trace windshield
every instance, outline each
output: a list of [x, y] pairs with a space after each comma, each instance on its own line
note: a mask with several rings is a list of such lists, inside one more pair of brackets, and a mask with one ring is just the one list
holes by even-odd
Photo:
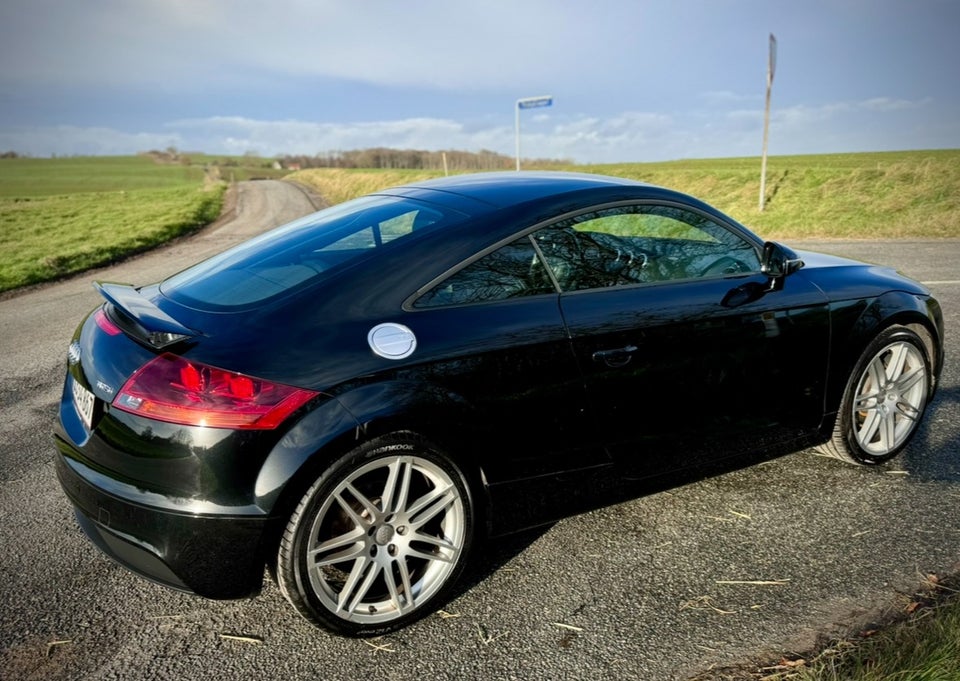
[[160, 287], [163, 294], [179, 303], [200, 309], [219, 310], [250, 306], [318, 281], [330, 272], [403, 240], [427, 228], [432, 229], [462, 216], [454, 212], [407, 198], [388, 196], [366, 196], [318, 212], [268, 232], [217, 255], [165, 280]]

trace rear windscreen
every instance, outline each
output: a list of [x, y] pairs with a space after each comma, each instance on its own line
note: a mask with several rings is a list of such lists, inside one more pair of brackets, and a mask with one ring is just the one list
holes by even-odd
[[253, 305], [318, 281], [329, 273], [377, 253], [378, 249], [392, 248], [414, 235], [463, 217], [459, 214], [408, 198], [375, 195], [360, 198], [320, 211], [256, 237], [167, 279], [160, 286], [164, 295], [184, 305], [201, 309], [222, 310]]

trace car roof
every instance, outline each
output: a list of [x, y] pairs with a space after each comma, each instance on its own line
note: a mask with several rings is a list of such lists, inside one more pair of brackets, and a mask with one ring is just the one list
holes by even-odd
[[420, 181], [384, 190], [376, 193], [411, 197], [448, 204], [461, 202], [485, 204], [489, 207], [500, 208], [538, 199], [593, 188], [612, 187], [644, 187], [656, 190], [660, 188], [650, 184], [624, 178], [588, 173], [561, 171], [499, 171], [458, 175]]

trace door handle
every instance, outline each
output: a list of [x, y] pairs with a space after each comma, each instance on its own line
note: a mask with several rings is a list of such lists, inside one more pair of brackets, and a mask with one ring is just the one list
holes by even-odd
[[624, 366], [629, 363], [632, 358], [632, 354], [638, 350], [638, 347], [634, 345], [628, 345], [620, 348], [605, 350], [600, 350], [593, 353], [592, 359], [597, 362], [602, 362], [611, 367], [619, 367]]

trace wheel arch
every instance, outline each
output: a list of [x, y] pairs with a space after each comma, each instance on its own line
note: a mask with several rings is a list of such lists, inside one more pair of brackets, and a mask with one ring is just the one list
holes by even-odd
[[[460, 470], [469, 485], [479, 530], [486, 525], [489, 496], [484, 474], [478, 458], [478, 440], [468, 432], [474, 430], [473, 407], [459, 396], [419, 382], [405, 381], [388, 381], [357, 386], [333, 397], [299, 421], [271, 451], [260, 470], [255, 486], [257, 504], [268, 511], [273, 518], [283, 520], [289, 517], [306, 491], [332, 463], [363, 443], [394, 433], [408, 433], [422, 438], [445, 453]], [[279, 542], [282, 528], [270, 540], [271, 546]], [[460, 443], [471, 443], [468, 448]]]
[[905, 292], [895, 291], [878, 296], [867, 303], [846, 330], [834, 329], [833, 333], [830, 374], [825, 401], [826, 412], [830, 416], [824, 426], [829, 431], [840, 404], [850, 375], [863, 352], [874, 338], [888, 328], [900, 326], [910, 329], [920, 337], [924, 344], [931, 367], [932, 378], [929, 397], [935, 392], [943, 362], [943, 323], [941, 310], [935, 299]]

